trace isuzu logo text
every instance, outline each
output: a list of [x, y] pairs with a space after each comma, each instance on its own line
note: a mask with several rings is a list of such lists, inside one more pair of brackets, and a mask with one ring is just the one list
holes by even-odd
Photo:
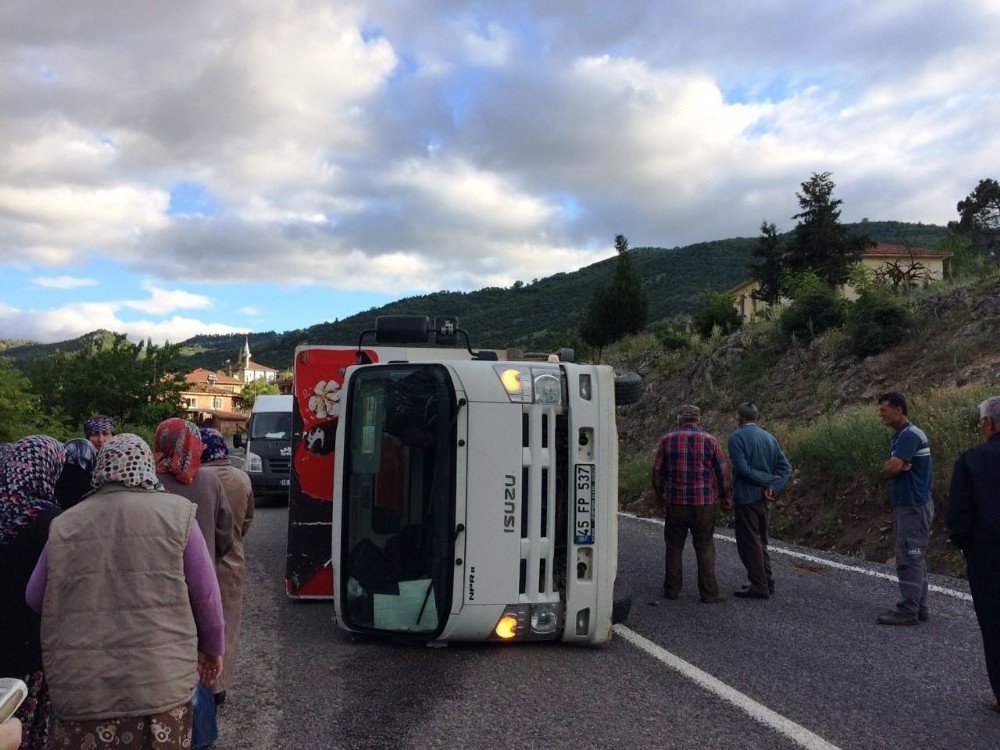
[[515, 529], [516, 488], [516, 476], [508, 473], [505, 477], [504, 500], [504, 510], [503, 529], [505, 533], [513, 533]]

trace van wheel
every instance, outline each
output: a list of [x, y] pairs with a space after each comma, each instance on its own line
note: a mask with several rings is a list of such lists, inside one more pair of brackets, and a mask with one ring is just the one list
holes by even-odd
[[639, 399], [641, 392], [641, 378], [637, 373], [630, 371], [615, 371], [615, 399], [617, 407], [636, 403]]
[[621, 582], [617, 577], [614, 584], [613, 596], [612, 623], [616, 624], [624, 622], [628, 618], [632, 603], [632, 594], [631, 587], [626, 583]]

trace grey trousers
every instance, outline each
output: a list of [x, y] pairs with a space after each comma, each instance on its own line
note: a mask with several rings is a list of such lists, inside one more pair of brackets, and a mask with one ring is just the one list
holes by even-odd
[[902, 600], [897, 605], [897, 610], [913, 616], [917, 615], [919, 607], [926, 606], [928, 587], [926, 564], [927, 547], [934, 510], [933, 502], [931, 501], [922, 506], [894, 508], [894, 542], [897, 572]]

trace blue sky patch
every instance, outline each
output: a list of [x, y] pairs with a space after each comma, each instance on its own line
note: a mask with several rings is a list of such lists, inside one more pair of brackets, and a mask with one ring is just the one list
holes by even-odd
[[173, 216], [213, 216], [218, 208], [218, 203], [216, 198], [206, 190], [205, 186], [199, 183], [186, 183], [182, 182], [174, 186], [170, 193], [170, 204], [166, 214]]

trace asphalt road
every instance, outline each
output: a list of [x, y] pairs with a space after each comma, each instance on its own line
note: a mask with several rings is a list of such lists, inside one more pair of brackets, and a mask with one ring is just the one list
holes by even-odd
[[[480, 644], [430, 648], [348, 638], [334, 627], [332, 602], [290, 602], [282, 592], [286, 509], [261, 508], [249, 536], [242, 662], [221, 719], [219, 748], [460, 748], [481, 746], [575, 748], [950, 748], [975, 750], [1000, 747], [1000, 717], [984, 707], [989, 690], [971, 601], [942, 593], [932, 593], [932, 620], [917, 627], [889, 628], [875, 624], [874, 615], [894, 603], [898, 590], [892, 581], [784, 555], [774, 555], [778, 595], [766, 601], [732, 599], [724, 604], [704, 605], [697, 600], [692, 550], [688, 549], [685, 590], [678, 602], [657, 598], [662, 582], [662, 527], [648, 521], [621, 519], [619, 575], [631, 583], [635, 601], [626, 626], [605, 649], [578, 649], [551, 644], [507, 646]], [[717, 541], [719, 578], [726, 590], [741, 586], [744, 576], [732, 542]], [[892, 574], [890, 568], [797, 548], [788, 548], [877, 573]], [[960, 595], [968, 590], [963, 581], [935, 577], [934, 583]], [[635, 646], [634, 641], [646, 643], [654, 653]], [[710, 675], [692, 675], [688, 665]]]

